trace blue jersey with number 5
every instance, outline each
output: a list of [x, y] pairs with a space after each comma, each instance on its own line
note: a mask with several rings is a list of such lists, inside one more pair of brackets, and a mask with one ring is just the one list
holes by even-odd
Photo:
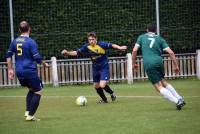
[[37, 45], [35, 41], [32, 39], [28, 37], [24, 36], [20, 36], [14, 40], [13, 41], [10, 45], [10, 46], [7, 53], [7, 58], [9, 57], [11, 58], [14, 53], [15, 55], [15, 63], [17, 76], [18, 75], [22, 76], [20, 75], [26, 76], [31, 78], [32, 77], [37, 77], [34, 75], [37, 75], [37, 67], [35, 62], [40, 63], [41, 63], [42, 59], [38, 51]]

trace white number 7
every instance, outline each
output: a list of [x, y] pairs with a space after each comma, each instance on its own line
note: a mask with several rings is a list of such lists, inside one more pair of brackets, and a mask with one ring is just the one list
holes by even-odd
[[151, 49], [153, 47], [155, 40], [154, 38], [149, 38], [147, 39], [151, 41], [151, 42], [149, 46]]

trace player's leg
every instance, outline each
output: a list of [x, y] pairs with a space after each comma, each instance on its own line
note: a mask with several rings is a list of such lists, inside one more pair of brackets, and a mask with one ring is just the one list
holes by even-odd
[[176, 104], [178, 103], [178, 99], [172, 95], [172, 93], [162, 86], [162, 84], [160, 80], [159, 82], [158, 82], [154, 84], [153, 84], [155, 88], [161, 95], [162, 96], [168, 100]]
[[38, 121], [40, 119], [35, 118], [34, 114], [35, 114], [40, 103], [41, 96], [42, 94], [42, 90], [43, 86], [41, 80], [37, 77], [35, 78], [29, 79], [29, 84], [31, 87], [32, 90], [33, 88], [33, 94], [32, 98], [30, 102], [30, 105], [29, 114], [26, 118], [27, 121], [34, 121], [34, 120]]
[[163, 86], [162, 82], [161, 82], [164, 77], [163, 68], [158, 66], [156, 66], [154, 67], [148, 68], [146, 71], [149, 79], [154, 86], [155, 88], [160, 94], [162, 96], [168, 100], [176, 104], [178, 110], [181, 110], [182, 105], [182, 101], [181, 103], [176, 97], [174, 97], [172, 93], [164, 87]]
[[29, 116], [27, 116], [26, 120], [28, 121], [31, 120], [29, 121], [36, 120], [38, 121], [40, 119], [35, 118], [34, 114], [35, 114], [39, 105], [42, 93], [42, 91], [37, 91], [36, 93], [35, 91], [31, 101], [30, 107]]
[[97, 71], [94, 67], [93, 70], [93, 77], [94, 87], [97, 93], [100, 97], [101, 99], [101, 100], [97, 102], [99, 103], [107, 103], [108, 102], [103, 90], [100, 86], [99, 84], [100, 82], [100, 75], [99, 71]]
[[106, 91], [106, 92], [110, 94], [112, 102], [113, 101], [117, 100], [116, 99], [116, 94], [115, 96], [114, 92], [107, 83], [109, 83], [105, 80], [101, 80], [100, 83], [100, 87]]
[[30, 87], [26, 97], [26, 108], [25, 115], [23, 116], [27, 117], [29, 114], [31, 102], [32, 98], [34, 94], [34, 93]]
[[[172, 85], [168, 83], [165, 79], [162, 79], [161, 82], [164, 87], [172, 93], [172, 95], [178, 99], [181, 106], [182, 108], [185, 104], [186, 106], [186, 103], [182, 96], [180, 96]], [[178, 109], [180, 109], [178, 105], [177, 108]]]
[[108, 101], [107, 102], [107, 97], [105, 95], [103, 90], [100, 86], [98, 82], [95, 82], [94, 85], [95, 88], [97, 93], [101, 98], [103, 100], [98, 101], [98, 103], [107, 103]]
[[26, 110], [24, 116], [27, 117], [29, 113], [30, 109], [30, 105], [33, 95], [34, 92], [30, 90], [31, 89], [29, 85], [29, 81], [28, 83], [27, 79], [23, 78], [25, 77], [19, 76], [18, 75], [18, 79], [21, 85], [21, 86], [26, 87], [28, 88], [29, 90], [26, 97]]
[[100, 74], [100, 87], [106, 91], [106, 92], [110, 94], [112, 102], [113, 101], [117, 100], [116, 99], [116, 95], [115, 95], [113, 90], [112, 90], [108, 84], [109, 78], [110, 78], [109, 71], [109, 66], [107, 66], [109, 65], [105, 66], [101, 69]]
[[176, 104], [176, 106], [177, 110], [181, 110], [182, 108], [185, 104], [185, 103], [182, 99], [178, 99], [175, 97], [173, 95], [170, 91], [163, 87], [161, 81], [158, 83], [154, 84], [154, 86], [156, 89], [160, 91], [160, 93], [163, 97]]
[[174, 87], [170, 84], [164, 79], [162, 79], [161, 82], [163, 86], [173, 94], [173, 96], [177, 98], [178, 99], [182, 99], [182, 98], [177, 92]]

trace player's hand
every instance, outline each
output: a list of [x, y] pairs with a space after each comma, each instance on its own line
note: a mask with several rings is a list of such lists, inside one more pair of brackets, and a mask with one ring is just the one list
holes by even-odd
[[49, 64], [47, 63], [43, 60], [42, 61], [42, 65], [45, 67], [49, 67]]
[[45, 62], [46, 63], [43, 63], [44, 68], [45, 67], [49, 67], [49, 64]]
[[179, 67], [177, 65], [174, 69], [174, 71], [176, 75], [180, 73]]
[[13, 78], [14, 80], [14, 70], [12, 69], [8, 69], [8, 78], [12, 80]]
[[67, 53], [68, 51], [64, 49], [65, 50], [62, 50], [61, 54], [65, 56], [67, 56], [69, 54]]
[[134, 64], [133, 66], [132, 64], [133, 70], [137, 72], [139, 69], [139, 65], [138, 64]]

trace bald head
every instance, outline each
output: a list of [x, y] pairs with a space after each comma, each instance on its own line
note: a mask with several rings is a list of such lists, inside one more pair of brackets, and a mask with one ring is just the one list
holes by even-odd
[[29, 32], [30, 28], [30, 26], [28, 22], [27, 21], [23, 21], [21, 22], [20, 23], [19, 28], [19, 32], [22, 33], [24, 33]]

